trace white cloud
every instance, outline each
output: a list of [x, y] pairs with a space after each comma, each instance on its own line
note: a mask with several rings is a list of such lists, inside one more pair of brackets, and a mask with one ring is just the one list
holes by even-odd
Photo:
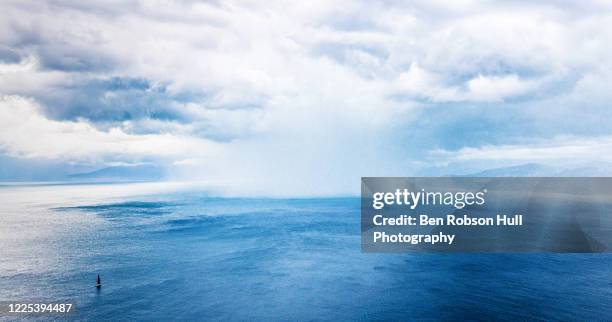
[[521, 145], [487, 145], [479, 147], [466, 147], [453, 151], [441, 149], [437, 149], [430, 151], [429, 156], [437, 160], [452, 161], [481, 161], [485, 160], [496, 161], [541, 162], [551, 164], [560, 163], [569, 163], [582, 162], [586, 160], [593, 161], [612, 161], [612, 136], [606, 136], [602, 137], [561, 137], [534, 143]]
[[480, 75], [472, 79], [467, 82], [467, 92], [466, 94], [467, 100], [476, 101], [483, 101], [502, 102], [505, 98], [528, 94], [531, 91], [538, 89], [538, 82], [528, 80], [526, 81], [519, 79], [518, 75], [496, 76], [487, 77]]
[[160, 157], [178, 157], [186, 155], [213, 155], [218, 150], [214, 144], [201, 139], [190, 137], [184, 137], [168, 134], [131, 135], [126, 133], [121, 128], [112, 128], [107, 131], [101, 131], [84, 121], [65, 121], [61, 122], [48, 119], [41, 113], [40, 108], [33, 100], [15, 96], [5, 96], [0, 96], [0, 150], [7, 154], [20, 157], [37, 158], [60, 158], [68, 160], [96, 160], [110, 156], [115, 159], [153, 156]]
[[443, 76], [423, 69], [416, 63], [412, 63], [409, 70], [399, 75], [390, 94], [400, 96], [407, 95], [409, 98], [430, 101], [436, 103], [461, 102], [503, 102], [508, 99], [515, 98], [530, 94], [542, 88], [542, 80], [526, 80], [520, 79], [518, 75], [514, 74], [499, 76], [484, 76], [480, 74], [475, 77], [470, 79], [463, 84], [445, 84]]

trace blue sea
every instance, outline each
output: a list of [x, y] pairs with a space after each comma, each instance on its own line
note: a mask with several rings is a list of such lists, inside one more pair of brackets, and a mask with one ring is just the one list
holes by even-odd
[[[76, 312], [67, 316], [31, 316], [36, 319], [131, 321], [143, 320], [224, 321], [454, 320], [612, 320], [612, 254], [367, 254], [360, 251], [360, 207], [358, 198], [326, 198], [292, 199], [215, 197], [203, 189], [166, 183], [74, 185], [70, 184], [8, 185], [0, 187], [0, 301], [66, 300], [76, 303]], [[104, 285], [99, 290], [94, 287], [98, 273]], [[0, 319], [11, 320], [16, 318], [4, 316]]]

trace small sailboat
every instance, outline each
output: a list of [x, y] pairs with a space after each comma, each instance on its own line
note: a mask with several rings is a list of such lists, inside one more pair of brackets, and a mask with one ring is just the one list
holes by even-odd
[[100, 289], [101, 287], [101, 282], [99, 274], [98, 273], [97, 279], [96, 288]]

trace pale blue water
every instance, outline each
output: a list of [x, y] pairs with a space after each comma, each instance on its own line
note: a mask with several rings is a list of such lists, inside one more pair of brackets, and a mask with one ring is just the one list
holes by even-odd
[[[212, 198], [203, 193], [190, 191], [125, 194], [112, 186], [96, 187], [71, 187], [44, 186], [26, 188], [0, 187], [2, 206], [0, 235], [2, 262], [0, 266], [0, 300], [24, 300], [38, 298], [74, 300], [78, 312], [68, 318], [78, 320], [266, 320], [298, 321], [327, 320], [488, 320], [499, 317], [509, 320], [612, 320], [612, 256], [607, 254], [364, 254], [360, 252], [359, 202], [358, 198], [314, 199], [236, 199]], [[97, 273], [102, 276], [103, 288], [98, 291], [94, 286]]]

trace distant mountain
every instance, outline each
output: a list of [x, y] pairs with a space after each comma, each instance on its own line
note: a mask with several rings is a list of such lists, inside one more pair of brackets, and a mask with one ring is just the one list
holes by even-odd
[[474, 173], [465, 175], [465, 176], [480, 177], [535, 177], [558, 176], [558, 174], [565, 170], [536, 163], [529, 163], [525, 164], [512, 166], [489, 169]]
[[0, 155], [0, 182], [27, 182], [50, 181], [58, 181], [65, 180], [65, 176], [70, 173], [76, 173], [90, 170], [85, 167], [59, 161], [34, 159], [18, 158], [4, 155]]
[[599, 177], [597, 176], [603, 177], [612, 176], [612, 164], [605, 162], [592, 162], [568, 168], [563, 168], [550, 166], [534, 163], [530, 163], [513, 166], [489, 169], [478, 172], [465, 175], [465, 176], [482, 177]]
[[165, 175], [164, 168], [152, 165], [138, 165], [134, 166], [116, 166], [103, 168], [95, 171], [68, 175], [68, 179], [79, 180], [87, 179], [88, 180], [155, 180], [162, 179]]
[[558, 176], [573, 177], [605, 177], [612, 176], [612, 164], [608, 162], [593, 162], [587, 163], [571, 169], [567, 169], [562, 171], [558, 173]]

